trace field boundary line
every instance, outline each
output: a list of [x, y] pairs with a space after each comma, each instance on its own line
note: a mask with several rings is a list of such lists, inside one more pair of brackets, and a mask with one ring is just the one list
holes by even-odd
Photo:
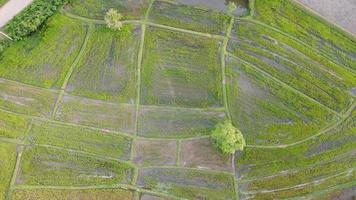
[[11, 200], [12, 194], [13, 191], [16, 184], [16, 180], [19, 172], [20, 166], [20, 164], [22, 156], [24, 150], [24, 146], [20, 146], [16, 156], [16, 161], [11, 180], [7, 193], [5, 200]]
[[62, 85], [60, 89], [60, 92], [57, 98], [54, 106], [52, 112], [51, 117], [52, 119], [55, 118], [59, 105], [59, 104], [63, 97], [68, 83], [70, 78], [72, 75], [74, 71], [74, 69], [78, 64], [86, 48], [93, 26], [92, 24], [88, 24], [87, 32], [86, 33], [85, 37], [78, 54], [73, 62], [70, 67], [66, 74], [65, 78]]
[[84, 53], [84, 49], [85, 50], [89, 40], [90, 35], [93, 30], [94, 26], [93, 24], [88, 24], [87, 32], [81, 47], [79, 52], [74, 61], [70, 67], [67, 73], [66, 74], [65, 78], [61, 87], [61, 90], [65, 90], [68, 84], [70, 77], [71, 77], [75, 67], [77, 66]]
[[200, 108], [196, 107], [187, 107], [171, 106], [167, 106], [161, 105], [163, 106], [157, 105], [145, 105], [141, 104], [142, 107], [149, 109], [159, 109], [176, 110], [190, 110], [206, 112], [212, 111], [219, 112], [223, 112], [225, 108], [223, 107], [209, 107], [203, 108], [205, 107]]
[[220, 56], [221, 62], [221, 70], [222, 74], [223, 98], [224, 103], [225, 111], [229, 120], [231, 120], [231, 115], [229, 107], [227, 94], [226, 68], [226, 58], [227, 48], [229, 40], [232, 30], [234, 23], [234, 18], [232, 15], [231, 17], [228, 28], [227, 27], [226, 35], [223, 41], [223, 43], [221, 47], [221, 52]]
[[79, 190], [100, 189], [119, 189], [135, 191], [140, 193], [144, 193], [158, 196], [168, 198], [174, 200], [187, 200], [185, 199], [170, 195], [166, 193], [163, 193], [150, 190], [127, 184], [114, 184], [112, 185], [105, 185], [85, 186], [47, 186], [27, 185], [18, 185], [13, 189], [22, 190], [31, 190], [42, 189], [63, 190]]
[[293, 143], [282, 145], [274, 145], [276, 146], [270, 145], [271, 146], [265, 145], [246, 145], [246, 147], [251, 148], [266, 148], [270, 149], [281, 148], [286, 148], [297, 145], [303, 143], [320, 136], [336, 128], [349, 117], [352, 113], [356, 106], [356, 102], [355, 101], [341, 117], [342, 118], [338, 120], [331, 123], [325, 127], [319, 130], [318, 133], [301, 140]]
[[136, 96], [136, 100], [135, 105], [136, 103], [135, 120], [135, 132], [134, 130], [135, 135], [138, 135], [138, 123], [140, 105], [141, 91], [141, 71], [143, 56], [143, 50], [145, 35], [146, 27], [143, 23], [141, 26], [141, 31], [142, 31], [141, 35], [141, 39], [140, 44], [138, 55], [138, 59], [137, 64], [138, 62], [137, 68], [137, 72]]
[[146, 29], [146, 23], [148, 19], [154, 0], [151, 0], [147, 9], [143, 23], [141, 23], [141, 33], [140, 44], [138, 53], [137, 64], [137, 72], [136, 99], [136, 105], [135, 124], [135, 135], [138, 135], [138, 124], [139, 112], [141, 101], [141, 74], [143, 59], [143, 55], [145, 39]]
[[298, 90], [277, 78], [265, 71], [245, 60], [236, 56], [231, 53], [229, 53], [229, 56], [242, 62], [252, 68], [256, 70], [260, 73], [272, 80], [273, 80], [276, 82], [277, 82], [286, 88], [295, 92], [295, 93], [300, 95], [315, 103], [322, 107], [328, 111], [334, 114], [339, 117], [343, 117], [341, 116], [343, 115], [334, 110], [323, 104], [311, 97]]
[[[316, 50], [315, 48], [301, 40], [289, 34], [284, 32], [281, 30], [277, 28], [260, 21], [255, 19], [249, 18], [240, 18], [239, 21], [242, 21], [249, 22], [263, 26], [279, 33], [293, 40], [298, 43], [302, 44], [303, 46], [308, 47], [314, 50]], [[335, 62], [327, 56], [326, 57], [325, 53], [320, 51], [320, 53], [319, 54], [324, 58], [336, 65], [341, 67], [354, 73], [356, 73], [356, 70], [342, 64], [339, 64]]]

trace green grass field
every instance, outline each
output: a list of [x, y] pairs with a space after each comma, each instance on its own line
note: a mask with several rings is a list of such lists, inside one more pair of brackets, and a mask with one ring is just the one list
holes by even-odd
[[[134, 200], [199, 199], [209, 200], [282, 199], [351, 199], [355, 197], [356, 81], [356, 38], [303, 9], [291, 0], [251, 0], [249, 9], [227, 12], [228, 6], [216, 0], [209, 1], [207, 6], [202, 6], [200, 1], [186, 0], [122, 0], [71, 0], [35, 32], [19, 41], [13, 42], [0, 53], [0, 200], [49, 199], [97, 200], [106, 199]], [[214, 147], [210, 135], [216, 124], [229, 119], [243, 134], [247, 144], [244, 150], [231, 154], [223, 154]], [[124, 16], [122, 30], [115, 31], [105, 27], [104, 15], [112, 7]]]

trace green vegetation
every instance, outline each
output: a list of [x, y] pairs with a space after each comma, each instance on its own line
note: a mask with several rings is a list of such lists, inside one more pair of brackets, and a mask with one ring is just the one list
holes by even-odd
[[196, 31], [201, 32], [221, 35], [225, 34], [225, 30], [226, 30], [229, 23], [229, 17], [219, 12], [197, 8], [190, 6], [179, 4], [173, 2], [169, 3], [166, 1], [158, 1], [158, 0], [154, 2], [151, 13], [149, 16], [149, 21], [164, 25]]
[[121, 29], [123, 25], [121, 21], [122, 17], [122, 15], [116, 10], [111, 8], [111, 9], [108, 10], [104, 18], [108, 28], [115, 30], [121, 30]]
[[217, 40], [195, 36], [184, 33], [169, 31], [151, 27], [146, 30], [145, 47], [143, 54], [141, 100], [142, 104], [148, 105], [152, 104], [159, 105], [170, 105], [188, 107], [217, 107], [222, 105], [222, 92], [220, 62], [217, 58], [219, 54], [219, 44]]
[[34, 144], [47, 145], [63, 148], [81, 151], [91, 153], [98, 154], [107, 157], [123, 159], [128, 160], [131, 147], [131, 139], [118, 135], [110, 133], [106, 133], [101, 131], [93, 130], [86, 128], [77, 127], [69, 126], [65, 126], [48, 122], [44, 122], [38, 121], [33, 124], [31, 129], [29, 133], [29, 142]]
[[40, 200], [48, 200], [49, 198], [54, 199], [88, 199], [95, 200], [106, 199], [110, 200], [112, 199], [129, 200], [133, 200], [133, 192], [121, 189], [97, 189], [75, 190], [63, 190], [51, 189], [53, 190], [47, 189], [38, 189], [20, 190], [16, 189], [11, 197], [15, 200], [33, 199]]
[[45, 27], [38, 32], [20, 41], [13, 44], [5, 50], [0, 56], [0, 76], [6, 78], [38, 86], [49, 88], [60, 88], [64, 80], [66, 74], [71, 65], [78, 54], [85, 37], [87, 27], [82, 23], [57, 14], [49, 20]]
[[243, 151], [244, 148], [246, 144], [245, 140], [240, 130], [239, 130], [235, 127], [234, 127], [230, 121], [225, 121], [225, 122], [217, 124], [215, 128], [211, 133], [211, 137], [216, 147], [224, 153], [229, 154], [235, 153], [235, 151]]
[[26, 117], [21, 116], [13, 114], [0, 110], [0, 137], [10, 138], [15, 139], [24, 139], [27, 128], [29, 125], [29, 119]]
[[17, 184], [36, 185], [47, 185], [70, 186], [81, 186], [107, 184], [128, 183], [131, 181], [132, 169], [129, 165], [111, 160], [103, 160], [71, 151], [65, 151], [56, 149], [41, 147], [27, 147], [24, 152], [22, 158], [19, 175], [19, 179], [17, 180]]
[[136, 77], [137, 55], [139, 44], [140, 31], [137, 31], [137, 28], [130, 25], [124, 25], [120, 31], [113, 31], [103, 26], [97, 25], [90, 35], [87, 46], [84, 50], [77, 66], [76, 66], [70, 79], [66, 90], [72, 94], [105, 100], [126, 103], [133, 103], [136, 95]]
[[16, 161], [16, 145], [7, 143], [0, 142], [0, 199], [4, 199], [7, 195], [11, 180]]
[[[0, 55], [0, 199], [50, 199], [55, 198], [64, 199], [205, 199], [209, 200], [264, 199], [337, 198], [353, 189], [355, 184], [356, 80], [356, 43], [354, 38], [305, 11], [290, 0], [250, 0], [250, 9], [231, 6], [228, 12], [225, 4], [203, 6], [200, 0], [194, 2], [163, 0], [71, 0], [62, 7], [64, 0], [36, 1], [4, 29], [14, 36], [15, 41], [0, 39], [7, 46]], [[105, 15], [110, 9], [114, 9], [123, 16], [118, 23], [121, 30], [113, 30], [105, 26]], [[208, 10], [220, 6], [226, 10]], [[214, 149], [214, 141], [220, 150]], [[62, 12], [54, 14], [59, 7]], [[245, 5], [247, 1], [237, 2]]]

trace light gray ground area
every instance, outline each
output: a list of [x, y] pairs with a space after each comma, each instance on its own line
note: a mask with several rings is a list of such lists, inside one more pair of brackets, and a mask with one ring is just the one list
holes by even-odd
[[330, 22], [335, 23], [340, 26], [347, 30], [355, 35], [356, 35], [356, 0], [295, 0], [317, 12]]

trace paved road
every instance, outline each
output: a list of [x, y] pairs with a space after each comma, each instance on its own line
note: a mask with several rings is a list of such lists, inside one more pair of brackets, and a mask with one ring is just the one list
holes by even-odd
[[0, 8], [0, 28], [2, 27], [16, 15], [20, 12], [34, 0], [9, 0], [5, 5]]
[[342, 27], [348, 31], [356, 35], [356, 0], [295, 0], [306, 6], [310, 8], [321, 15], [322, 16], [329, 21], [338, 25]]

